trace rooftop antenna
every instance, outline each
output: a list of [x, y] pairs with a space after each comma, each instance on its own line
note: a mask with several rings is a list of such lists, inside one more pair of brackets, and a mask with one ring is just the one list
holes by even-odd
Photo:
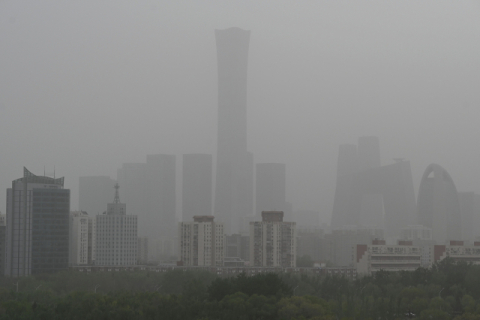
[[45, 169], [45, 164], [44, 167], [44, 178], [46, 176]]
[[55, 164], [54, 167], [54, 177], [53, 177], [55, 180]]
[[115, 189], [115, 194], [114, 203], [120, 203], [119, 196], [119, 186], [118, 182], [117, 182], [114, 187]]

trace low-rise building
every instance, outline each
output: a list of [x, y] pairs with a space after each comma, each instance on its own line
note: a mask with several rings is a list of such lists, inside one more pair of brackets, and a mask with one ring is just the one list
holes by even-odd
[[480, 242], [476, 241], [471, 245], [465, 245], [463, 241], [458, 241], [452, 240], [446, 245], [434, 245], [434, 263], [439, 262], [448, 257], [456, 261], [463, 261], [475, 264], [480, 264]]
[[364, 244], [357, 244], [356, 249], [356, 266], [358, 274], [366, 274], [370, 275], [375, 272], [380, 270], [391, 271], [401, 271], [399, 270], [412, 271], [420, 267], [421, 267], [421, 261], [422, 251], [421, 247], [413, 246], [412, 241], [399, 240], [397, 245], [386, 245], [384, 240], [374, 240], [370, 245]]

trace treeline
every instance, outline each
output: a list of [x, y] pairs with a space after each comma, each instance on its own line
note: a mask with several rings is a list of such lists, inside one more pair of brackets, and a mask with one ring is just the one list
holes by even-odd
[[377, 272], [374, 276], [364, 277], [352, 281], [345, 278], [282, 274], [264, 274], [248, 277], [242, 274], [235, 277], [223, 278], [205, 271], [185, 271], [177, 270], [163, 273], [149, 272], [115, 272], [86, 274], [77, 272], [69, 272], [16, 279], [0, 278], [0, 319], [213, 319], [318, 319], [433, 319], [480, 320], [480, 266], [455, 262], [447, 259], [429, 269], [420, 268], [413, 272]]

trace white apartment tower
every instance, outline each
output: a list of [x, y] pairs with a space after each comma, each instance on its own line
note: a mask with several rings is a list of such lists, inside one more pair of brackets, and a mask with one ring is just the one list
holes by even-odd
[[224, 254], [224, 227], [223, 223], [214, 223], [214, 216], [193, 216], [193, 222], [179, 222], [179, 261], [185, 266], [223, 266]]
[[137, 251], [137, 215], [126, 215], [126, 204], [120, 203], [118, 191], [119, 186], [117, 182], [116, 187], [114, 202], [107, 205], [107, 213], [96, 216], [96, 265], [113, 266], [129, 266], [136, 265]]
[[70, 239], [69, 262], [70, 265], [93, 265], [95, 260], [96, 219], [83, 211], [74, 211], [70, 213]]
[[262, 221], [250, 222], [250, 262], [252, 266], [269, 267], [296, 267], [296, 222], [283, 222], [284, 211], [262, 211]]

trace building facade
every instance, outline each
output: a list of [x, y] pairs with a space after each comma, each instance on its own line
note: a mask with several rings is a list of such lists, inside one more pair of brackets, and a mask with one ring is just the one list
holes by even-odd
[[440, 166], [436, 164], [430, 164], [425, 171], [422, 177], [419, 188], [417, 201], [418, 215], [418, 222], [424, 226], [432, 229], [432, 238], [439, 243], [444, 243], [448, 240], [453, 239], [462, 239], [462, 225], [460, 204], [456, 187], [450, 175]]
[[250, 222], [250, 266], [273, 267], [280, 267], [284, 268], [296, 266], [296, 222], [284, 222], [283, 217], [284, 213], [281, 211], [262, 211], [262, 221]]
[[12, 188], [7, 189], [7, 221], [6, 236], [5, 275], [17, 277], [34, 274], [54, 272], [68, 268], [69, 256], [69, 223], [70, 201], [70, 190], [64, 188], [64, 178], [56, 178], [36, 176], [24, 167], [24, 176], [12, 182]]
[[2, 275], [4, 274], [5, 266], [5, 257], [6, 251], [5, 253], [6, 246], [6, 242], [5, 244], [6, 238], [6, 214], [1, 214], [0, 212], [0, 274]]
[[95, 261], [96, 239], [96, 218], [88, 215], [85, 211], [75, 211], [70, 213], [70, 230], [69, 234], [70, 238], [69, 261], [69, 265], [73, 266], [80, 265], [94, 265]]
[[239, 233], [245, 223], [245, 217], [253, 214], [253, 186], [254, 168], [253, 155], [247, 151], [247, 74], [250, 31], [243, 30], [239, 28], [231, 28], [223, 30], [215, 30], [218, 72], [218, 123], [215, 200], [214, 214], [218, 222], [223, 222], [227, 234]]
[[222, 223], [216, 223], [213, 216], [194, 216], [192, 222], [180, 222], [178, 230], [179, 240], [179, 254], [179, 264], [186, 266], [223, 266], [225, 245], [224, 244], [225, 240], [224, 227]]
[[397, 245], [386, 245], [384, 240], [374, 240], [371, 245], [363, 244], [358, 244], [356, 247], [356, 266], [358, 274], [369, 275], [379, 270], [392, 271], [414, 271], [421, 266], [422, 248], [417, 246], [413, 246], [412, 241], [404, 241], [400, 240]]
[[434, 252], [433, 263], [439, 262], [443, 260], [448, 257], [453, 260], [457, 262], [463, 261], [464, 262], [471, 263], [476, 265], [480, 264], [480, 242], [476, 241], [471, 245], [465, 245], [465, 241], [455, 241], [451, 240], [445, 245], [435, 245], [433, 250]]
[[340, 229], [345, 226], [353, 225], [383, 228], [387, 237], [398, 237], [401, 229], [416, 222], [416, 208], [414, 188], [410, 163], [401, 159], [394, 159], [396, 163], [381, 166], [378, 137], [360, 137], [358, 144], [358, 148], [354, 145], [340, 145], [337, 168], [337, 181], [332, 214], [332, 229]]
[[225, 257], [232, 258], [238, 258], [245, 262], [249, 261], [250, 255], [250, 242], [249, 244], [250, 239], [249, 235], [234, 234], [232, 235], [226, 235], [225, 248]]
[[256, 209], [255, 216], [260, 220], [262, 211], [284, 211], [286, 202], [285, 198], [286, 196], [286, 168], [285, 164], [279, 163], [258, 163], [256, 166]]
[[106, 266], [131, 266], [136, 265], [137, 255], [137, 215], [126, 215], [126, 204], [120, 203], [118, 190], [120, 185], [116, 184], [114, 189], [116, 189], [114, 202], [108, 204], [106, 213], [101, 215], [96, 215], [96, 257], [95, 264]]
[[182, 175], [182, 221], [191, 221], [195, 215], [212, 215], [212, 192], [213, 188], [212, 155], [208, 154], [183, 154]]
[[147, 264], [147, 263], [149, 259], [149, 238], [147, 237], [138, 237], [137, 244], [137, 264]]

